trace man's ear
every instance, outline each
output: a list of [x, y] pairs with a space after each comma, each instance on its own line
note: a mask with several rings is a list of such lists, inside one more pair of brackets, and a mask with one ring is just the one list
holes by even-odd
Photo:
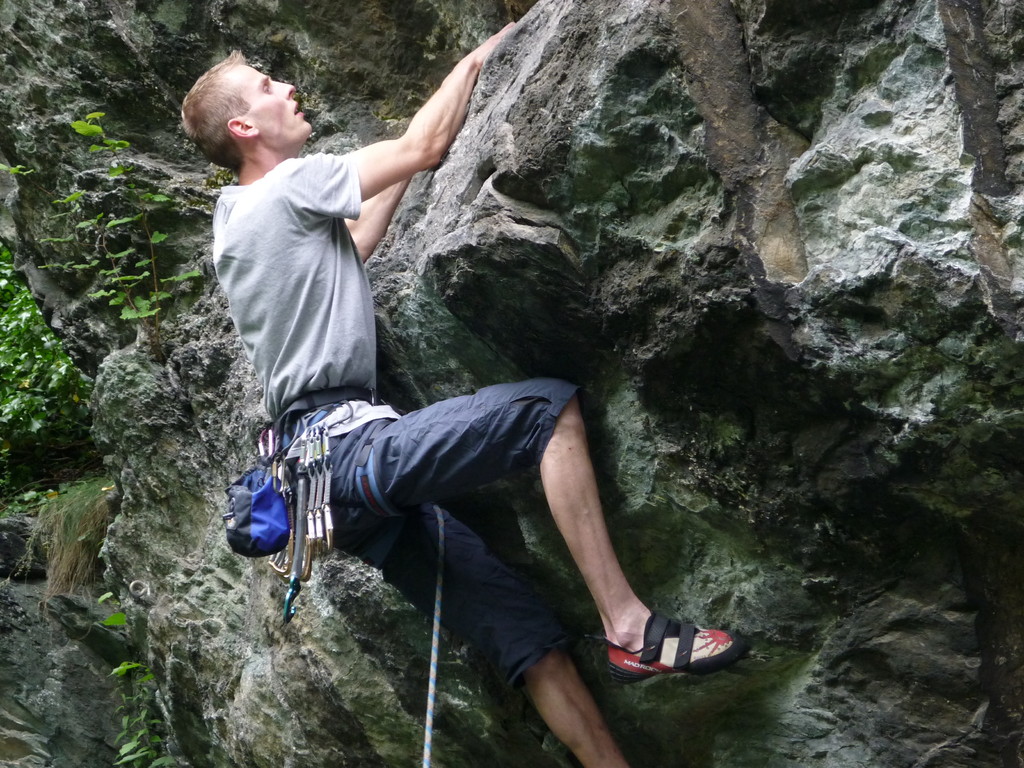
[[245, 117], [237, 117], [229, 120], [227, 126], [230, 133], [237, 138], [252, 138], [259, 134], [259, 129], [254, 125]]

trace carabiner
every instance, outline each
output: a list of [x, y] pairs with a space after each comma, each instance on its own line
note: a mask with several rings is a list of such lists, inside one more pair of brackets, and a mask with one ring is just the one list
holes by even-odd
[[301, 583], [298, 577], [292, 577], [289, 582], [289, 588], [284, 601], [284, 610], [283, 617], [284, 623], [288, 624], [297, 611], [297, 606], [293, 605], [301, 589]]

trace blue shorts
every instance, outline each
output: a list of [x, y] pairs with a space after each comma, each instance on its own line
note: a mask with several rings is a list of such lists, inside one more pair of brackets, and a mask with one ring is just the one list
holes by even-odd
[[[373, 436], [373, 464], [379, 488], [402, 516], [386, 518], [364, 506], [357, 487], [356, 466], [372, 424], [335, 439], [331, 444], [332, 480], [331, 502], [335, 528], [335, 546], [380, 566], [384, 579], [398, 588], [415, 606], [429, 615], [433, 610], [437, 555], [437, 528], [433, 502], [472, 490], [516, 471], [539, 465], [559, 414], [579, 388], [558, 379], [533, 379], [521, 382], [487, 387], [474, 394], [443, 401], [409, 414], [379, 429]], [[483, 652], [513, 684], [520, 684], [522, 673], [554, 648], [564, 648], [570, 640], [555, 617], [523, 580], [499, 561], [470, 529], [445, 513], [446, 555], [442, 624]]]

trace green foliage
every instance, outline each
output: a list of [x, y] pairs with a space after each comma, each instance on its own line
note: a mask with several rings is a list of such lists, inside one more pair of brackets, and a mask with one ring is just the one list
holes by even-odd
[[28, 175], [34, 172], [34, 170], [21, 165], [15, 166], [10, 166], [0, 163], [0, 172], [7, 172], [13, 175]]
[[[164, 277], [158, 268], [158, 256], [169, 235], [154, 228], [153, 218], [172, 209], [175, 200], [163, 190], [144, 191], [135, 184], [132, 168], [124, 158], [129, 142], [107, 136], [101, 121], [105, 113], [93, 112], [70, 124], [75, 133], [90, 142], [89, 151], [104, 159], [101, 176], [83, 174], [80, 188], [53, 193], [35, 182], [32, 168], [0, 164], [0, 170], [45, 193], [53, 202], [51, 236], [41, 239], [49, 251], [45, 268], [64, 270], [93, 279], [95, 289], [88, 296], [118, 309], [121, 320], [143, 325], [154, 357], [162, 359], [158, 319], [176, 286], [200, 274], [196, 270]], [[77, 371], [43, 321], [33, 300], [13, 268], [9, 251], [0, 250], [0, 514], [31, 509], [41, 500], [36, 484], [53, 478], [58, 465], [66, 470], [76, 459], [95, 455], [88, 437], [87, 401], [91, 384]]]
[[[50, 474], [61, 464], [67, 464], [69, 455], [89, 451], [88, 429], [89, 419], [87, 405], [91, 384], [75, 367], [45, 323], [34, 300], [14, 268], [10, 252], [0, 247], [0, 497], [11, 497], [17, 491]], [[28, 507], [37, 501], [38, 491], [25, 491], [13, 499]]]
[[[120, 716], [121, 729], [115, 740], [119, 749], [113, 766], [129, 766], [133, 768], [159, 768], [176, 765], [174, 758], [168, 756], [160, 733], [164, 722], [153, 714], [155, 699], [155, 676], [147, 666], [139, 662], [124, 661], [109, 673], [117, 678], [118, 691], [121, 702], [116, 711]], [[123, 627], [128, 624], [125, 613], [118, 610], [101, 623], [108, 627]], [[97, 600], [101, 604], [107, 602], [118, 603], [111, 592], [107, 592]]]
[[164, 753], [163, 739], [158, 733], [163, 724], [162, 720], [151, 713], [155, 695], [153, 687], [154, 674], [145, 665], [135, 662], [123, 662], [110, 673], [117, 676], [121, 703], [117, 710], [121, 717], [121, 729], [115, 740], [120, 747], [113, 766], [131, 766], [135, 768], [156, 768], [176, 765], [175, 760]]
[[[170, 237], [153, 226], [153, 217], [174, 207], [174, 199], [163, 191], [149, 192], [138, 189], [134, 179], [134, 169], [124, 158], [124, 151], [130, 148], [130, 142], [108, 137], [102, 124], [103, 112], [92, 112], [83, 119], [73, 121], [70, 126], [77, 134], [91, 141], [89, 152], [105, 155], [105, 179], [98, 189], [78, 189], [54, 196], [53, 203], [59, 213], [52, 218], [62, 231], [39, 241], [51, 245], [56, 256], [46, 268], [90, 272], [99, 278], [99, 286], [88, 297], [107, 301], [110, 306], [120, 308], [120, 319], [142, 323], [148, 331], [154, 355], [160, 359], [159, 319], [166, 302], [174, 297], [170, 291], [176, 285], [199, 275], [198, 270], [162, 277], [158, 268], [158, 247]], [[26, 174], [32, 172], [22, 166], [1, 166], [0, 170], [16, 174]]]

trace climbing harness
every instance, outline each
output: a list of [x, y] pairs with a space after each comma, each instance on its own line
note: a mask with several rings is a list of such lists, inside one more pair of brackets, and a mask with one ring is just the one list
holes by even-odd
[[378, 485], [376, 468], [373, 451], [373, 442], [376, 435], [388, 422], [380, 421], [371, 425], [363, 436], [363, 444], [357, 456], [355, 471], [357, 489], [364, 504], [370, 509], [382, 517], [400, 517], [402, 513], [393, 506]]
[[[287, 541], [272, 551], [257, 551], [255, 555], [270, 555], [269, 567], [288, 584], [283, 610], [285, 624], [296, 614], [296, 601], [304, 583], [311, 578], [313, 561], [331, 551], [334, 543], [334, 523], [330, 503], [332, 475], [330, 441], [332, 436], [345, 433], [364, 423], [369, 423], [357, 460], [357, 473], [369, 474], [372, 480], [369, 496], [360, 483], [360, 492], [369, 509], [385, 516], [400, 515], [377, 488], [374, 471], [364, 469], [372, 464], [371, 444], [374, 435], [390, 421], [389, 417], [366, 412], [369, 406], [379, 406], [380, 402], [371, 390], [344, 387], [312, 393], [293, 402], [270, 428], [264, 431], [259, 440], [260, 461], [269, 466], [275, 489], [286, 502], [287, 511], [283, 513], [288, 533]], [[399, 531], [397, 525], [381, 543], [381, 549], [390, 546]], [[361, 418], [357, 418], [357, 405], [362, 405]]]

